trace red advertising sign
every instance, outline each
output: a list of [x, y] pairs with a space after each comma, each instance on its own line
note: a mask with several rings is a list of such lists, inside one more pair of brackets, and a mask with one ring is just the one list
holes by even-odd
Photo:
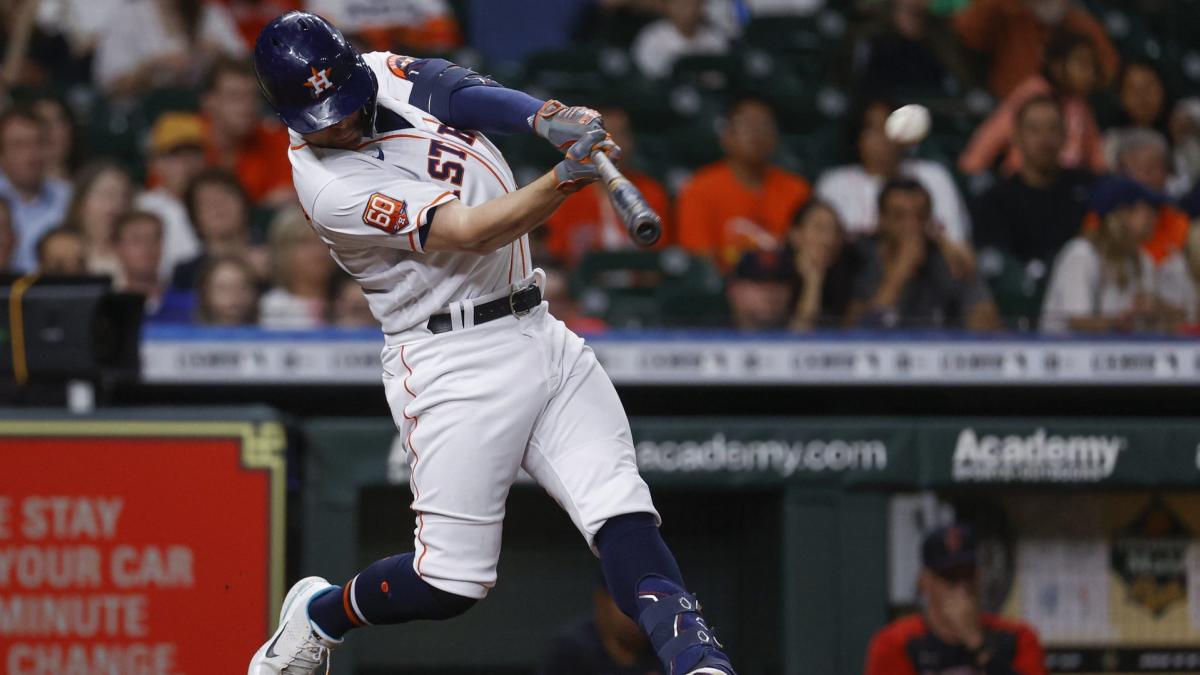
[[7, 675], [193, 675], [244, 672], [251, 655], [272, 628], [282, 580], [282, 434], [274, 424], [187, 422], [45, 422], [0, 422], [0, 666]]

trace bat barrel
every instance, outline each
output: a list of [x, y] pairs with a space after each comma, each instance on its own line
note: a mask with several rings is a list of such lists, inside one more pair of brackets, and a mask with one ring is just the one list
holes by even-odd
[[656, 243], [661, 235], [661, 219], [649, 206], [640, 192], [628, 179], [623, 176], [604, 153], [598, 151], [592, 154], [592, 158], [595, 163], [618, 216], [627, 227], [630, 237], [638, 244], [644, 247], [649, 247]]

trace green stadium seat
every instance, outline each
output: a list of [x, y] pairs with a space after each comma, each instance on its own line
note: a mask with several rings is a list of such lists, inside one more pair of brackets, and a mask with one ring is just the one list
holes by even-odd
[[723, 323], [728, 314], [720, 276], [712, 265], [677, 248], [671, 248], [661, 251], [600, 251], [587, 253], [573, 272], [569, 283], [572, 295], [580, 299], [585, 310], [597, 314], [613, 327], [715, 326]]
[[980, 251], [980, 268], [989, 287], [1004, 324], [1010, 329], [1028, 331], [1036, 328], [1049, 277], [1048, 270], [1038, 270], [1042, 274], [1031, 274], [1031, 270], [1012, 257], [991, 249]]

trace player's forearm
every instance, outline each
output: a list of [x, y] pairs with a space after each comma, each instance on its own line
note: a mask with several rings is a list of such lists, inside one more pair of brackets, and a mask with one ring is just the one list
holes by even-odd
[[566, 195], [556, 189], [558, 181], [551, 171], [525, 187], [474, 207], [467, 207], [458, 202], [452, 202], [437, 209], [424, 248], [429, 251], [457, 251], [483, 254], [492, 252], [508, 244], [542, 224], [564, 200]]
[[447, 123], [458, 128], [475, 130], [490, 134], [495, 133], [510, 134], [531, 132], [530, 120], [545, 102], [520, 91], [496, 86], [475, 86], [455, 91], [450, 97]]

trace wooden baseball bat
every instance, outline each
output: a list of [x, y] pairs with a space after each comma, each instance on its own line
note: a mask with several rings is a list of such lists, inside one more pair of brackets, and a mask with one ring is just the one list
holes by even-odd
[[597, 150], [590, 155], [599, 172], [603, 184], [621, 221], [626, 225], [630, 236], [634, 242], [643, 247], [649, 247], [655, 244], [661, 236], [662, 228], [661, 218], [651, 209], [640, 192], [614, 165], [607, 155]]

